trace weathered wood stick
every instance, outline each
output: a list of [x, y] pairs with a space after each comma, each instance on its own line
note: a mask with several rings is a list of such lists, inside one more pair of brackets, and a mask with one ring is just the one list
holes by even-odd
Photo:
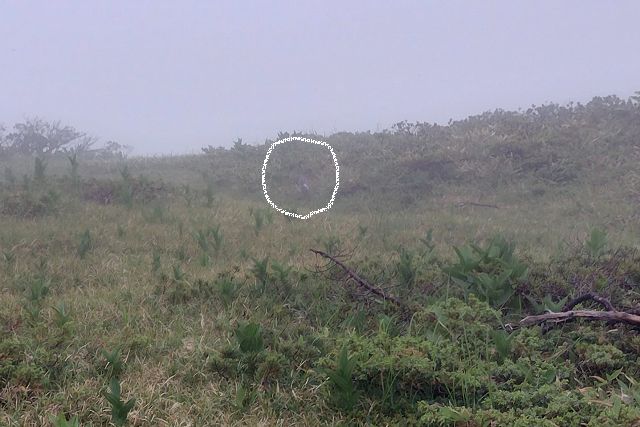
[[388, 300], [398, 306], [404, 308], [404, 304], [399, 300], [391, 295], [388, 294], [381, 289], [370, 284], [356, 273], [336, 258], [322, 251], [310, 249], [310, 251], [327, 259], [328, 259], [338, 266], [350, 277], [355, 281], [358, 286], [369, 292], [370, 292], [384, 300]]
[[625, 323], [636, 326], [640, 326], [640, 316], [620, 311], [603, 311], [581, 310], [571, 310], [573, 311], [555, 312], [547, 313], [539, 315], [528, 316], [519, 321], [518, 326], [524, 327], [547, 322], [558, 323], [578, 318], [583, 318], [591, 320], [596, 320]]
[[592, 300], [598, 303], [604, 307], [608, 311], [612, 312], [617, 311], [613, 306], [610, 301], [591, 292], [589, 292], [574, 299], [570, 301], [563, 307], [563, 311], [569, 311], [573, 309], [577, 305], [583, 302], [588, 300]]

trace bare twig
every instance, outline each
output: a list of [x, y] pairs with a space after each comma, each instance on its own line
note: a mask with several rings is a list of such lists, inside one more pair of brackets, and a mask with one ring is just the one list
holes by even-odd
[[374, 286], [369, 283], [355, 272], [333, 256], [321, 251], [313, 249], [310, 249], [313, 253], [329, 260], [342, 269], [360, 288], [369, 293], [371, 293], [383, 299], [391, 302], [400, 307], [405, 308], [404, 304], [394, 296], [388, 294], [381, 289]]
[[607, 310], [612, 312], [617, 311], [613, 306], [610, 301], [593, 293], [589, 292], [574, 299], [568, 302], [563, 308], [564, 312], [572, 310], [575, 306], [585, 301], [589, 300], [593, 300], [601, 305]]

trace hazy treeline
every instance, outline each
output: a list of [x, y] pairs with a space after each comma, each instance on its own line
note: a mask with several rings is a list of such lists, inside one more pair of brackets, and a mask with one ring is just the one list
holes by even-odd
[[[49, 174], [66, 175], [69, 154], [74, 153], [80, 158], [79, 175], [85, 177], [118, 177], [124, 162], [134, 173], [180, 185], [213, 186], [218, 190], [239, 197], [261, 198], [261, 165], [269, 145], [276, 140], [289, 136], [308, 136], [327, 141], [336, 151], [341, 166], [340, 197], [349, 196], [376, 203], [382, 198], [401, 207], [411, 205], [423, 198], [438, 194], [452, 185], [472, 184], [479, 192], [490, 194], [500, 187], [523, 185], [523, 196], [534, 196], [547, 187], [567, 186], [580, 180], [596, 185], [622, 180], [624, 186], [632, 192], [639, 172], [637, 142], [640, 137], [640, 94], [625, 100], [615, 96], [597, 97], [587, 103], [549, 104], [518, 111], [494, 110], [443, 125], [402, 121], [381, 132], [340, 132], [328, 136], [281, 132], [259, 145], [246, 144], [239, 137], [230, 148], [209, 146], [202, 149], [204, 155], [144, 157], [126, 156], [126, 147], [111, 141], [96, 149], [97, 139], [72, 127], [37, 119], [16, 124], [0, 138], [0, 166], [19, 177], [28, 171], [16, 170], [17, 166], [33, 168], [33, 156], [47, 161]], [[308, 173], [320, 175], [329, 163], [311, 162]]]
[[69, 125], [64, 125], [59, 121], [48, 121], [35, 117], [15, 124], [7, 130], [4, 126], [0, 125], [0, 158], [15, 155], [32, 155], [37, 156], [67, 154], [81, 154], [85, 156], [108, 157], [123, 157], [129, 148], [114, 141], [109, 141], [100, 147], [96, 147], [98, 139]]

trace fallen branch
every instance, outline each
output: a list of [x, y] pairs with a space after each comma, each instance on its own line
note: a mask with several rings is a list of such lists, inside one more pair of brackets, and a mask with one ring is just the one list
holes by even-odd
[[529, 326], [546, 322], [559, 323], [578, 318], [607, 321], [618, 323], [624, 323], [636, 326], [640, 326], [640, 316], [626, 312], [614, 311], [571, 310], [571, 311], [546, 313], [541, 315], [527, 316], [518, 323], [518, 326], [523, 327]]
[[385, 300], [392, 302], [398, 307], [405, 308], [404, 304], [399, 300], [381, 289], [374, 286], [369, 283], [355, 272], [333, 256], [321, 251], [313, 249], [309, 249], [314, 253], [324, 258], [328, 259], [339, 267], [361, 288]]
[[[609, 300], [590, 292], [580, 296], [568, 302], [564, 307], [562, 312], [549, 312], [544, 314], [528, 316], [519, 321], [519, 323], [514, 325], [506, 325], [512, 329], [519, 327], [525, 327], [545, 323], [560, 323], [580, 318], [591, 320], [596, 320], [605, 321], [611, 323], [623, 323], [635, 326], [640, 326], [640, 315], [628, 312], [616, 310]], [[596, 302], [605, 308], [607, 311], [587, 310], [573, 310], [574, 306], [589, 300]]]
[[603, 306], [607, 310], [613, 312], [617, 311], [613, 306], [610, 301], [593, 293], [589, 292], [570, 301], [562, 308], [564, 312], [572, 310], [575, 306], [583, 302], [588, 300], [592, 300], [598, 303]]

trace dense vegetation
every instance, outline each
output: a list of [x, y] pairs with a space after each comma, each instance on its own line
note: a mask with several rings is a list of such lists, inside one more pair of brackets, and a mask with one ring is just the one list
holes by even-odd
[[[496, 111], [443, 125], [400, 122], [384, 133], [343, 133], [323, 137], [339, 155], [341, 187], [333, 209], [303, 222], [282, 216], [267, 206], [262, 196], [260, 170], [268, 145], [286, 133], [255, 147], [238, 140], [231, 149], [207, 147], [200, 156], [126, 158], [114, 144], [100, 156], [72, 142], [95, 142], [79, 132], [69, 146], [48, 150], [45, 121], [20, 136], [20, 126], [0, 139], [0, 166], [4, 172], [0, 186], [0, 425], [286, 425], [605, 426], [640, 425], [640, 336], [632, 325], [582, 320], [522, 327], [518, 321], [529, 315], [562, 311], [573, 298], [591, 292], [607, 300], [619, 311], [640, 313], [640, 100], [605, 97], [580, 105], [546, 105], [519, 112]], [[274, 167], [289, 170], [289, 162], [307, 162], [304, 169], [326, 185], [333, 169], [307, 152], [286, 151], [274, 158]], [[401, 303], [385, 300], [348, 280], [340, 266], [308, 250], [331, 254], [373, 286]], [[285, 198], [296, 192], [283, 176], [272, 175]], [[596, 301], [583, 301], [577, 308], [602, 310]]]

